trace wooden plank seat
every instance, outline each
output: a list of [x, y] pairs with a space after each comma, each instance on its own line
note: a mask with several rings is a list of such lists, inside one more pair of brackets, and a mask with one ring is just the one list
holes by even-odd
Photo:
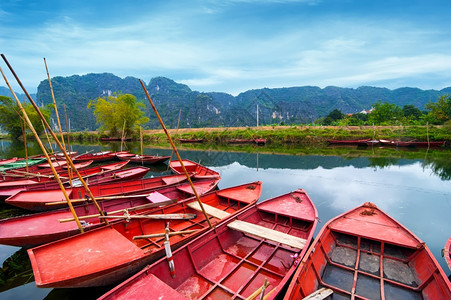
[[324, 299], [333, 293], [333, 290], [328, 288], [324, 288], [324, 287], [303, 298], [303, 300], [320, 300]]
[[[303, 249], [307, 240], [297, 237], [258, 225], [239, 220], [235, 220], [227, 225], [229, 228], [246, 233], [247, 233], [263, 238], [299, 249]], [[218, 219], [222, 219], [228, 216], [229, 213], [203, 203], [203, 206], [207, 214], [214, 217]], [[198, 211], [202, 211], [198, 202], [189, 202], [187, 206]]]
[[[230, 215], [229, 213], [222, 210], [216, 208], [207, 204], [203, 203], [203, 206], [207, 214], [214, 217], [215, 218], [220, 219], [220, 220], [225, 218]], [[195, 210], [203, 212], [202, 211], [198, 202], [191, 202], [187, 204], [187, 206]]]
[[293, 247], [299, 249], [303, 249], [306, 243], [306, 240], [298, 237], [275, 230], [258, 225], [240, 220], [236, 220], [226, 225], [230, 228], [241, 232], [246, 233], [262, 238]]

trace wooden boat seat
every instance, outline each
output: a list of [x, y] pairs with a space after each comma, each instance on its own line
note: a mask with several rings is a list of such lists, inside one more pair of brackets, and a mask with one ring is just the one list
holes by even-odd
[[320, 289], [303, 298], [303, 300], [320, 300], [324, 299], [333, 293], [333, 290], [328, 288], [324, 288], [324, 287]]
[[239, 220], [236, 220], [226, 225], [230, 228], [241, 232], [250, 234], [262, 238], [293, 247], [299, 249], [303, 249], [306, 243], [306, 240], [292, 235], [281, 232], [255, 224]]
[[[216, 208], [207, 204], [203, 203], [203, 206], [207, 214], [214, 217], [215, 218], [219, 219], [223, 219], [230, 215], [229, 213], [222, 210]], [[202, 212], [202, 210], [200, 207], [199, 203], [196, 201], [195, 202], [191, 202], [187, 204], [187, 206], [195, 210]]]

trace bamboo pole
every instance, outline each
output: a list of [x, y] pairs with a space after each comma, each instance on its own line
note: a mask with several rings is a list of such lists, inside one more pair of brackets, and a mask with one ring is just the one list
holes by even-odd
[[[140, 239], [156, 238], [161, 237], [165, 237], [166, 235], [166, 233], [157, 233], [155, 234], [143, 235], [135, 236], [134, 235], [133, 240]], [[200, 230], [198, 229], [193, 229], [195, 230], [191, 230], [179, 231], [171, 232], [167, 235], [170, 237], [171, 236], [178, 235], [182, 235], [194, 233]]]
[[[0, 67], [0, 71], [3, 77], [18, 105], [30, 129], [33, 133], [44, 154], [57, 181], [60, 187], [73, 215], [79, 229], [82, 233], [84, 232], [83, 228], [71, 203], [64, 187], [54, 167], [45, 147], [42, 143], [40, 139], [23, 107], [10, 85], [1, 68]], [[2, 56], [3, 58], [3, 53]]]
[[[16, 74], [3, 53], [1, 56], [3, 59], [18, 83], [33, 106], [42, 120], [43, 120], [46, 127], [49, 131], [52, 136], [65, 157], [69, 161], [70, 165], [73, 169], [77, 175], [77, 176], [94, 203], [100, 214], [104, 216], [104, 212], [101, 210], [88, 186], [78, 171], [75, 167], [71, 159], [59, 141], [55, 134], [51, 129], [48, 123], [40, 111], [36, 104], [27, 91]], [[109, 223], [106, 219], [104, 223]]]
[[[171, 199], [165, 201], [154, 203], [145, 204], [125, 209], [124, 209], [108, 212], [109, 215], [114, 214], [120, 213], [124, 213], [126, 211], [130, 211], [146, 209], [165, 206], [168, 205], [176, 203], [178, 201], [175, 199]], [[100, 217], [100, 215], [98, 214], [94, 214], [90, 215], [80, 216], [79, 219], [82, 220], [96, 217]], [[69, 218], [65, 219], [60, 219], [59, 222], [62, 223], [71, 221], [75, 221], [74, 220], [73, 218]]]
[[[64, 148], [66, 148], [65, 142], [60, 120], [58, 111], [55, 98], [51, 80], [48, 69], [45, 57], [43, 58], [49, 83], [49, 85], [52, 97], [54, 107], [57, 120], [57, 122], [61, 137], [61, 142]], [[72, 180], [70, 172], [70, 167], [68, 170], [69, 177], [69, 181], [72, 188]], [[69, 167], [69, 164], [69, 163], [67, 159], [66, 158], [66, 162]], [[70, 149], [69, 152], [70, 154]]]
[[[24, 144], [25, 156], [26, 172], [28, 172], [29, 171], [28, 160], [27, 142], [26, 137], [26, 122], [21, 116], [21, 120], [24, 122], [21, 121], [21, 126], [23, 134]], [[18, 111], [18, 113], [20, 117], [20, 113]]]
[[123, 131], [122, 129], [121, 140], [121, 152], [123, 149], [123, 145], [125, 137], [125, 129], [126, 121], [124, 118]]
[[140, 78], [140, 82], [145, 93], [163, 129], [174, 151], [186, 176], [195, 195], [201, 209], [208, 223], [210, 228], [212, 228], [212, 225], [198, 194], [190, 177], [177, 150], [173, 142], [171, 137], [164, 124], [154, 104], [150, 97], [150, 96], [142, 80]]

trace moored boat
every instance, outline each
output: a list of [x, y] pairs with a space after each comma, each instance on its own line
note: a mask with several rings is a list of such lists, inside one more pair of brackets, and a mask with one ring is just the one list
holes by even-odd
[[[177, 203], [140, 213], [138, 217], [124, 220], [91, 231], [34, 248], [28, 250], [37, 287], [83, 287], [107, 285], [123, 280], [164, 255], [164, 233], [169, 221], [169, 230], [173, 233], [183, 231], [184, 235], [174, 235], [171, 239], [171, 245], [176, 248], [198, 235], [208, 230], [209, 226], [205, 216], [198, 211], [199, 204], [194, 196]], [[244, 209], [257, 201], [261, 193], [261, 182], [254, 182], [205, 194], [199, 197], [203, 204], [214, 210], [224, 212], [219, 216], [209, 216], [209, 220], [214, 224]], [[186, 219], [167, 219], [177, 215]], [[149, 234], [158, 234], [150, 237]]]
[[0, 172], [6, 171], [23, 168], [23, 167], [30, 166], [37, 164], [39, 164], [45, 161], [45, 159], [41, 158], [30, 158], [26, 160], [26, 159], [17, 160], [12, 162], [6, 163], [0, 165]]
[[348, 140], [334, 140], [330, 139], [332, 140], [328, 140], [326, 141], [330, 144], [345, 145], [358, 145], [365, 144], [365, 143], [370, 141], [372, 139], [366, 139]]
[[411, 232], [372, 203], [364, 204], [328, 221], [323, 227], [301, 262], [289, 286], [285, 299], [301, 299], [310, 295], [321, 294], [326, 296], [332, 293], [334, 298], [359, 299], [451, 299], [451, 284], [438, 263], [426, 245]]
[[381, 139], [380, 142], [381, 144], [386, 146], [403, 147], [419, 147], [423, 148], [428, 147], [441, 147], [445, 145], [445, 141], [428, 141], [430, 142], [424, 141], [407, 141], [393, 140], [389, 140]]
[[119, 160], [129, 160], [130, 162], [149, 165], [160, 163], [162, 163], [170, 159], [170, 156], [146, 155], [141, 155], [130, 153], [123, 153], [119, 154], [115, 154]]
[[111, 151], [101, 151], [103, 152], [87, 153], [81, 154], [74, 157], [73, 160], [74, 162], [81, 161], [92, 160], [96, 162], [100, 162], [112, 160], [116, 159], [116, 153], [115, 153]]
[[196, 138], [188, 139], [184, 138], [180, 138], [177, 140], [181, 143], [201, 143], [205, 140], [202, 138]]
[[4, 159], [0, 159], [0, 165], [2, 165], [12, 163], [17, 161], [19, 159], [16, 157], [12, 157], [14, 158]]
[[[48, 212], [39, 213], [0, 220], [0, 244], [22, 247], [32, 247], [65, 238], [79, 233], [78, 225], [73, 221], [61, 222], [59, 220], [70, 219], [74, 218], [68, 207]], [[132, 215], [161, 205], [161, 200], [168, 201], [174, 203], [193, 196], [193, 192], [189, 183], [182, 183], [180, 184], [151, 190], [138, 195], [131, 195], [99, 198], [97, 201], [102, 210], [109, 215], [117, 214], [124, 214], [125, 210]], [[82, 205], [75, 206], [74, 209], [85, 231], [91, 230], [105, 225], [98, 217], [98, 211], [93, 202], [87, 202]], [[208, 179], [200, 181], [196, 181], [193, 183], [198, 194], [202, 195], [215, 189], [219, 181], [218, 179]], [[110, 222], [115, 221], [112, 218]]]
[[[149, 168], [140, 166], [142, 167], [134, 167], [123, 170], [119, 170], [115, 169], [111, 170], [106, 169], [93, 174], [86, 175], [82, 175], [86, 183], [92, 184], [95, 183], [99, 184], [104, 183], [117, 181], [134, 179], [143, 177], [149, 170]], [[59, 187], [58, 182], [54, 180], [43, 182], [38, 182], [29, 179], [25, 180], [6, 182], [0, 182], [0, 198], [5, 199], [20, 191], [27, 190], [33, 190], [54, 189]], [[72, 177], [72, 180], [65, 179], [63, 183], [64, 187], [73, 186], [78, 186], [82, 185], [79, 179]]]
[[[186, 159], [182, 160], [184, 166], [188, 173], [193, 174], [194, 179], [195, 178], [213, 178], [220, 177], [219, 173], [202, 165]], [[169, 162], [169, 166], [172, 171], [176, 174], [184, 174], [183, 169], [179, 161], [178, 160], [174, 160]]]
[[[90, 183], [89, 188], [94, 197], [106, 197], [118, 195], [144, 194], [152, 190], [169, 186], [183, 182], [187, 180], [185, 175], [178, 174], [176, 175], [170, 175], [148, 178], [142, 178], [109, 182], [105, 183]], [[28, 210], [35, 211], [46, 211], [66, 207], [65, 199], [62, 191], [58, 188], [50, 189], [23, 191], [19, 191], [5, 200], [5, 203]], [[66, 187], [66, 192], [70, 200], [79, 199], [85, 199], [87, 193], [83, 186]], [[86, 200], [78, 200], [73, 202], [74, 205], [81, 204]]]
[[443, 256], [447, 264], [449, 269], [451, 270], [451, 236], [446, 243], [444, 248], [443, 251]]
[[[280, 294], [296, 267], [296, 263], [305, 252], [312, 238], [317, 222], [318, 217], [316, 209], [305, 191], [297, 190], [290, 193], [255, 204], [188, 243], [172, 253], [175, 272], [171, 272], [167, 259], [163, 258], [139, 272], [104, 295], [100, 299], [141, 299], [150, 294], [155, 299], [244, 299], [251, 296], [264, 294], [265, 299], [274, 299]], [[269, 284], [263, 293], [258, 289], [264, 285], [266, 280]]]

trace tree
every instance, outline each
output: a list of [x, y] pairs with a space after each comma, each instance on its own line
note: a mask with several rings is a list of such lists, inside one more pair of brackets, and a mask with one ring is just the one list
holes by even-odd
[[99, 98], [89, 101], [88, 108], [93, 110], [97, 123], [101, 125], [99, 129], [101, 131], [107, 130], [111, 136], [118, 136], [124, 126], [125, 121], [125, 134], [129, 135], [141, 125], [149, 121], [149, 118], [145, 117], [144, 112], [140, 109], [146, 106], [142, 103], [137, 102], [136, 97], [130, 94], [124, 94], [122, 95], [115, 95], [103, 98]]
[[329, 113], [326, 117], [323, 122], [323, 125], [331, 125], [332, 123], [337, 121], [343, 118], [344, 116], [344, 115], [340, 110], [336, 109], [335, 109]]
[[[16, 139], [23, 134], [22, 128], [24, 123], [23, 118], [17, 103], [10, 98], [4, 96], [0, 96], [0, 127], [9, 134], [12, 138]], [[31, 104], [23, 104], [24, 109], [34, 128], [38, 134], [42, 133], [44, 128], [39, 115]], [[40, 109], [42, 114], [48, 123], [50, 123], [50, 116], [52, 109], [52, 105], [48, 105]]]
[[384, 123], [391, 124], [395, 123], [403, 117], [403, 111], [399, 106], [395, 104], [391, 104], [387, 102], [382, 103], [381, 99], [376, 103], [372, 105], [374, 109], [370, 114], [367, 121], [371, 124], [372, 123], [379, 125]]
[[426, 117], [427, 121], [433, 124], [442, 124], [451, 119], [451, 94], [449, 94], [440, 96], [436, 103], [430, 102], [426, 104], [425, 109], [430, 110]]
[[404, 105], [402, 109], [403, 111], [403, 115], [407, 118], [417, 120], [422, 116], [422, 112], [418, 108], [413, 105]]

